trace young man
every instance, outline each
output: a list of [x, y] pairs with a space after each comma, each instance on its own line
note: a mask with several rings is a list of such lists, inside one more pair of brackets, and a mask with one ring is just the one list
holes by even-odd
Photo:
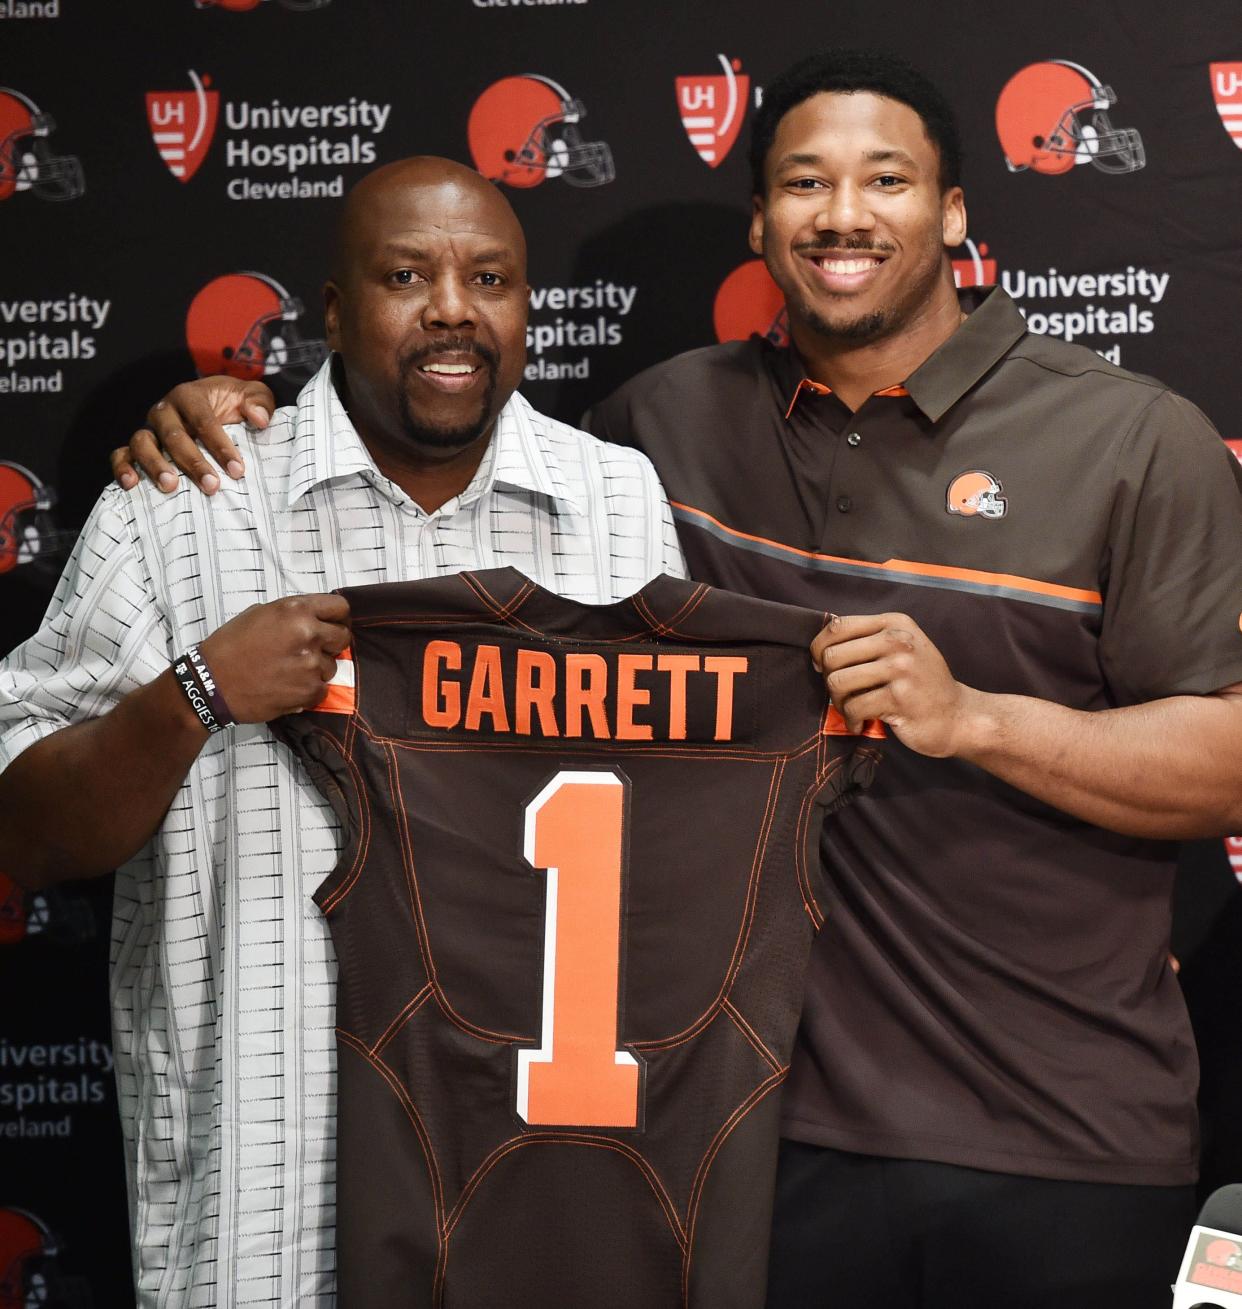
[[[262, 723], [319, 701], [349, 635], [348, 607], [332, 588], [511, 564], [555, 593], [588, 603], [612, 603], [682, 564], [664, 498], [648, 461], [537, 414], [515, 391], [524, 366], [528, 293], [523, 232], [506, 200], [469, 168], [426, 157], [388, 165], [363, 178], [350, 196], [324, 305], [334, 358], [257, 440], [245, 433], [250, 479], [209, 502], [188, 486], [181, 495], [106, 493], [94, 509], [41, 630], [0, 666], [0, 868], [27, 888], [123, 866], [117, 877], [113, 966], [114, 1023], [139, 1304], [331, 1304], [334, 1294], [334, 965], [325, 922], [308, 899], [337, 861], [339, 825], [327, 804]], [[227, 714], [245, 727], [217, 733]]]
[[[837, 896], [814, 953], [801, 1042], [787, 1085], [770, 1297], [774, 1309], [841, 1303], [935, 1306], [1163, 1307], [1193, 1213], [1195, 1059], [1183, 1005], [1166, 959], [1172, 858], [1165, 839], [1235, 830], [1242, 821], [1242, 506], [1238, 468], [1199, 411], [1158, 384], [1111, 367], [1088, 350], [1032, 335], [1004, 291], [956, 294], [948, 254], [967, 234], [956, 128], [944, 97], [904, 63], [882, 55], [832, 52], [807, 59], [769, 85], [754, 125], [752, 243], [786, 296], [793, 347], [779, 350], [757, 339], [692, 352], [642, 373], [588, 415], [591, 431], [649, 453], [670, 496], [692, 576], [723, 587], [845, 613], [815, 643], [829, 688], [847, 718], [883, 717], [897, 741], [875, 788], [839, 820], [823, 856]], [[155, 430], [191, 474], [202, 474], [180, 428], [196, 425], [224, 463], [213, 403], [229, 418], [240, 400], [271, 402], [261, 388], [208, 378], [151, 415]], [[169, 472], [148, 434], [135, 449], [149, 473]]]

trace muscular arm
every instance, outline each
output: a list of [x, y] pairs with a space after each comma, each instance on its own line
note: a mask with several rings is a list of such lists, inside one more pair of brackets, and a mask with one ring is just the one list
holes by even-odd
[[1126, 708], [1086, 713], [1032, 697], [983, 693], [955, 681], [937, 648], [907, 615], [839, 617], [816, 638], [812, 650], [833, 700], [853, 727], [868, 718], [881, 718], [907, 747], [928, 756], [958, 758], [974, 764], [1033, 796], [1083, 820], [1125, 834], [1161, 840], [1223, 835], [1242, 830], [1242, 684], [1206, 696], [1176, 696]]
[[1131, 835], [1167, 839], [1221, 836], [1242, 830], [1242, 685], [1210, 695], [1173, 697], [1138, 706], [1088, 713], [1029, 697], [987, 694], [967, 689], [954, 753], [1043, 801], [1101, 827]]

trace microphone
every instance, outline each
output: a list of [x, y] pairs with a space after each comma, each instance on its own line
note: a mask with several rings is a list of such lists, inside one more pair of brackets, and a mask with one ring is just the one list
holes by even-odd
[[1242, 1184], [1231, 1184], [1218, 1189], [1208, 1197], [1191, 1232], [1177, 1281], [1173, 1287], [1173, 1309], [1242, 1309]]

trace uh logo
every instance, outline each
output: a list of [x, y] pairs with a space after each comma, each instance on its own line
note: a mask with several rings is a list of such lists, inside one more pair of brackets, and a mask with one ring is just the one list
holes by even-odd
[[704, 162], [714, 169], [723, 162], [736, 142], [745, 113], [750, 85], [749, 75], [742, 73], [740, 59], [729, 60], [723, 53], [716, 55], [723, 73], [718, 75], [682, 76], [675, 79], [676, 100], [682, 123], [690, 142]]
[[1225, 129], [1235, 145], [1242, 150], [1242, 62], [1212, 63], [1210, 67], [1212, 89], [1215, 103]]
[[146, 99], [148, 124], [156, 148], [172, 175], [183, 183], [188, 182], [198, 170], [206, 156], [216, 129], [219, 107], [219, 92], [209, 89], [212, 79], [190, 70], [191, 90], [147, 92]]

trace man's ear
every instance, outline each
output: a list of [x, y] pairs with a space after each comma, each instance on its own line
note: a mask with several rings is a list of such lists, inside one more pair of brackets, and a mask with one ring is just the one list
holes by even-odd
[[330, 280], [324, 284], [323, 293], [324, 314], [327, 343], [332, 352], [341, 350], [340, 337], [340, 317], [341, 291], [334, 281]]
[[763, 236], [764, 230], [763, 201], [760, 196], [756, 195], [752, 197], [752, 214], [749, 232], [749, 247], [754, 254], [762, 256], [763, 252]]
[[951, 187], [942, 196], [942, 220], [943, 242], [946, 247], [955, 248], [965, 241], [967, 233], [967, 217], [963, 191], [961, 187]]

